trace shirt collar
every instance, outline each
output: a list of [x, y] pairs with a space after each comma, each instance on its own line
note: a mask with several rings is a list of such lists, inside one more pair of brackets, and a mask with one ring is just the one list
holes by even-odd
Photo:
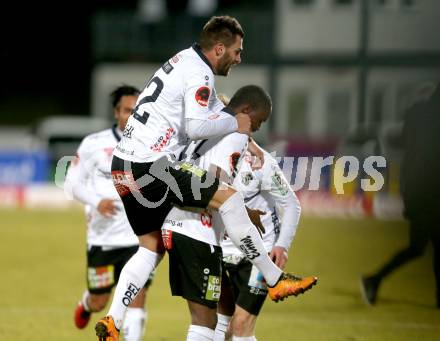
[[194, 43], [192, 46], [192, 47], [194, 50], [205, 63], [209, 66], [213, 73], [214, 75], [215, 73], [213, 67], [207, 58], [202, 51], [201, 47], [198, 43]]
[[122, 131], [118, 128], [116, 124], [114, 124], [111, 129], [112, 129], [112, 132], [115, 138], [118, 142], [121, 140]]

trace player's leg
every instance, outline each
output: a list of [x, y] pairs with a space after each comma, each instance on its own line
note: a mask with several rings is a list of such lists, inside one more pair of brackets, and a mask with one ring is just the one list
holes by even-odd
[[232, 336], [232, 340], [239, 338], [243, 340], [247, 340], [251, 341], [256, 340], [255, 335], [255, 328], [257, 319], [257, 315], [250, 314], [249, 312], [237, 305], [235, 312], [231, 321]]
[[191, 164], [185, 163], [184, 167], [175, 162], [169, 169], [170, 174], [175, 182], [179, 183], [180, 196], [184, 199], [174, 201], [182, 206], [202, 208], [210, 208], [218, 210], [230, 238], [237, 248], [243, 251], [251, 262], [256, 265], [264, 275], [270, 287], [270, 295], [272, 300], [277, 301], [291, 295], [297, 295], [309, 289], [317, 282], [317, 278], [313, 276], [302, 278], [283, 272], [280, 268], [275, 265], [268, 255], [260, 235], [250, 219], [241, 195], [232, 187], [222, 183], [212, 174]]
[[144, 186], [141, 181], [136, 182], [147, 174], [152, 164], [132, 163], [114, 157], [112, 164], [112, 174], [115, 186], [123, 202], [126, 214], [132, 228], [139, 240], [139, 249], [127, 262], [121, 272], [107, 316], [99, 321], [95, 327], [97, 336], [103, 340], [119, 340], [119, 334], [127, 308], [146, 283], [150, 275], [162, 259], [163, 255], [163, 248], [160, 229], [164, 220], [172, 205], [166, 202], [158, 207], [153, 207], [147, 203], [156, 203], [167, 197], [167, 187], [158, 180]]
[[115, 259], [114, 254], [108, 251], [103, 251], [101, 246], [93, 246], [88, 248], [87, 253], [87, 289], [83, 294], [81, 301], [78, 304], [75, 310], [74, 321], [77, 328], [82, 329], [86, 327], [91, 317], [91, 313], [103, 311], [110, 298], [112, 288], [116, 282], [115, 269], [117, 263], [117, 259]]
[[213, 340], [215, 327], [217, 322], [216, 312], [216, 308], [211, 308], [206, 306], [199, 303], [188, 300], [188, 306], [191, 316], [191, 324], [188, 329], [187, 336], [187, 341], [200, 341], [204, 340], [209, 341]]
[[383, 279], [387, 277], [391, 273], [403, 265], [412, 260], [421, 256], [423, 253], [428, 243], [429, 239], [426, 223], [422, 220], [418, 219], [411, 219], [409, 222], [409, 242], [408, 246], [400, 250], [396, 253], [375, 273], [371, 275], [362, 277], [361, 280], [361, 291], [363, 298], [366, 303], [371, 305], [376, 302], [379, 287]]
[[164, 243], [166, 245], [169, 257], [169, 279], [171, 291], [174, 296], [180, 296], [187, 300], [188, 305], [191, 316], [191, 324], [188, 329], [187, 340], [212, 340], [217, 319], [216, 315], [217, 305], [220, 296], [221, 284], [221, 248], [218, 246], [214, 246], [173, 231], [167, 230], [163, 235], [166, 240]]
[[229, 186], [225, 186], [221, 189], [216, 191], [209, 204], [210, 208], [218, 209], [228, 234], [231, 240], [263, 274], [268, 284], [271, 288], [270, 297], [275, 301], [291, 295], [297, 295], [311, 288], [317, 282], [317, 278], [313, 276], [302, 278], [289, 274], [283, 272], [270, 258], [267, 253], [260, 235], [256, 228], [252, 223], [248, 215], [243, 199], [239, 193]]
[[[145, 303], [146, 299], [147, 291], [152, 282], [155, 273], [152, 273], [144, 286], [128, 307], [125, 314], [122, 328], [125, 341], [140, 341], [145, 331], [145, 327], [147, 319], [147, 312]], [[127, 251], [123, 253], [119, 251], [119, 258], [120, 262], [117, 263], [115, 274], [118, 281], [123, 267], [128, 261], [138, 250], [138, 246], [133, 247], [127, 248]]]
[[147, 314], [145, 308], [146, 289], [144, 286], [139, 293], [127, 308], [124, 319], [122, 328], [122, 332], [124, 336], [124, 341], [140, 341], [144, 333], [144, 328]]
[[226, 264], [226, 268], [230, 276], [235, 292], [237, 292], [235, 301], [236, 305], [234, 314], [231, 323], [232, 340], [255, 340], [255, 329], [257, 318], [265, 301], [268, 291], [266, 283], [262, 275], [255, 266], [245, 259], [237, 264]]
[[[125, 314], [128, 307], [132, 302], [144, 286], [148, 279], [163, 257], [163, 253], [159, 245], [161, 241], [160, 231], [154, 231], [145, 235], [139, 236], [139, 249], [128, 261], [123, 268], [115, 290], [113, 300], [107, 315], [112, 317], [115, 325], [116, 329], [121, 330]], [[158, 245], [153, 248], [152, 245]], [[150, 247], [145, 247], [146, 244]]]
[[218, 305], [217, 312], [217, 322], [213, 341], [223, 341], [229, 339], [231, 335], [229, 325], [230, 327], [230, 322], [235, 310], [235, 299], [234, 288], [229, 278], [229, 275], [227, 271], [225, 271], [225, 265], [226, 264], [222, 263], [222, 279], [220, 300]]

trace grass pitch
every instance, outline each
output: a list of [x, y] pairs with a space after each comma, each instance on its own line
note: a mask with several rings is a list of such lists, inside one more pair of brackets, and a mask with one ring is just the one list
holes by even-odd
[[[359, 275], [374, 270], [400, 247], [407, 243], [407, 225], [403, 222], [382, 222], [374, 220], [359, 220], [302, 218], [290, 255], [287, 269], [301, 275], [313, 274], [319, 277], [318, 285], [303, 295], [278, 303], [267, 301], [259, 319], [256, 336], [260, 341], [305, 340], [440, 340], [440, 311], [434, 309], [434, 280], [431, 265], [433, 251], [429, 248], [423, 257], [407, 265], [390, 276], [381, 288], [377, 307], [368, 307], [363, 303], [359, 290]], [[73, 310], [84, 289], [85, 281], [85, 220], [81, 211], [48, 211], [0, 210], [0, 257], [1, 267], [0, 296], [0, 341], [33, 340], [55, 340], [60, 341], [95, 340], [93, 326], [97, 319], [106, 312], [93, 315], [90, 325], [84, 330], [77, 330], [73, 324]], [[168, 285], [167, 258], [158, 269], [155, 281], [149, 292], [148, 301], [149, 318], [144, 339], [158, 341], [185, 340], [186, 330], [189, 324], [189, 316], [184, 300], [171, 296]]]

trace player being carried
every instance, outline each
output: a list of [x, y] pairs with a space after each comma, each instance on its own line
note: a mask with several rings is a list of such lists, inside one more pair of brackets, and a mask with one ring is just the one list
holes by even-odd
[[263, 273], [268, 285], [277, 290], [281, 298], [299, 293], [309, 286], [308, 281], [284, 273], [268, 256], [258, 231], [250, 219], [241, 196], [234, 188], [223, 183], [213, 175], [191, 164], [176, 161], [175, 155], [191, 141], [223, 136], [235, 132], [251, 135], [251, 123], [248, 115], [224, 110], [224, 106], [215, 94], [214, 75], [228, 75], [231, 67], [239, 63], [244, 33], [237, 20], [228, 16], [212, 17], [203, 29], [198, 43], [174, 56], [156, 71], [141, 94], [126, 127], [122, 138], [113, 153], [112, 172], [113, 180], [124, 205], [129, 222], [139, 240], [139, 251], [124, 265], [108, 315], [96, 323], [95, 331], [100, 340], [118, 340], [124, 314], [128, 304], [133, 300], [161, 259], [164, 251], [161, 240], [161, 230], [164, 220], [173, 206], [182, 206], [218, 210], [233, 243], [252, 258], [252, 263]]
[[[192, 321], [187, 334], [187, 341], [206, 340], [213, 340], [217, 319], [217, 305], [219, 298], [224, 302], [224, 293], [220, 296], [222, 277], [222, 249], [220, 245], [224, 235], [224, 226], [219, 216], [215, 211], [207, 210], [193, 212], [174, 207], [165, 220], [162, 231], [164, 244], [169, 254], [169, 280], [173, 295], [181, 296], [187, 300]], [[264, 238], [266, 247], [279, 265], [283, 267], [287, 258], [287, 251], [294, 234], [299, 214], [299, 202], [278, 167], [275, 160], [266, 152], [263, 169], [253, 173], [248, 163], [250, 156], [247, 152], [248, 135], [233, 133], [225, 136], [191, 143], [182, 154], [181, 158], [191, 162], [198, 167], [218, 175], [227, 183], [232, 184], [238, 171], [243, 170], [242, 174], [258, 174], [258, 178], [265, 172], [277, 178], [273, 178], [274, 183], [266, 183], [269, 187], [270, 197], [286, 208], [286, 217], [289, 221], [289, 226], [284, 226], [284, 231], [276, 247], [272, 249], [275, 239], [279, 236], [272, 222], [276, 214], [272, 212], [273, 206], [260, 205], [264, 210], [271, 211], [263, 217], [267, 230]], [[262, 122], [266, 121], [271, 111], [271, 99], [263, 89], [257, 86], [251, 85], [240, 88], [235, 94], [229, 105], [230, 109], [248, 114], [251, 119], [252, 131], [258, 130]], [[257, 280], [259, 272], [249, 260], [259, 256], [259, 249], [241, 248], [242, 252], [235, 248], [232, 243], [229, 255], [238, 256], [229, 258], [240, 259], [240, 277], [247, 282], [238, 289], [244, 292], [248, 282], [252, 279]], [[239, 296], [240, 301], [245, 300], [244, 309], [251, 307], [249, 316], [237, 312], [236, 319], [249, 319], [249, 324], [256, 318], [267, 294], [267, 287], [261, 278], [257, 292]], [[295, 295], [304, 291], [316, 284], [316, 277], [310, 276], [302, 280], [303, 286]], [[270, 297], [276, 301], [285, 296], [280, 294], [279, 288], [269, 288]], [[255, 188], [252, 201], [263, 202], [260, 192], [261, 188]], [[245, 180], [248, 185], [255, 185], [255, 179], [250, 178]], [[250, 214], [262, 214], [262, 210], [254, 210]], [[244, 154], [248, 156], [248, 161], [242, 162]], [[233, 310], [227, 312], [232, 316]], [[231, 279], [236, 280], [237, 275]], [[247, 333], [253, 333], [250, 329]]]
[[[261, 220], [264, 227], [263, 240], [265, 247], [270, 256], [279, 267], [284, 269], [288, 258], [288, 251], [294, 238], [299, 221], [301, 209], [300, 203], [274, 157], [264, 150], [264, 164], [259, 168], [258, 160], [247, 152], [244, 157], [234, 180], [233, 185], [243, 196], [247, 207], [265, 212]], [[232, 243], [229, 238], [225, 238], [221, 243], [223, 255], [222, 289], [219, 303], [214, 341], [222, 341], [232, 336], [232, 340], [251, 341], [256, 341], [255, 332], [257, 318], [268, 294], [268, 289], [263, 276]], [[276, 301], [276, 293], [269, 289], [269, 296]], [[229, 101], [226, 97], [223, 101], [226, 105]]]

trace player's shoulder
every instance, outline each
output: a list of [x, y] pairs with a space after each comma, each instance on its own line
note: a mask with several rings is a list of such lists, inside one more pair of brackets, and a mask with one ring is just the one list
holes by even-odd
[[114, 139], [112, 129], [106, 129], [101, 131], [90, 134], [84, 137], [84, 138], [81, 143], [81, 146], [86, 146], [89, 148], [94, 148], [94, 147], [98, 148], [103, 144], [107, 144], [110, 139]]
[[185, 73], [189, 75], [202, 74], [206, 77], [206, 82], [213, 78], [213, 73], [211, 68], [208, 64], [204, 59], [205, 58], [199, 54], [202, 53], [198, 51], [192, 46], [180, 52], [171, 59], [176, 61], [175, 62], [176, 65], [180, 63], [181, 67], [184, 69]]
[[279, 164], [276, 155], [273, 153], [269, 153], [268, 151], [264, 150], [263, 151], [265, 163], [267, 163], [268, 166], [272, 167], [279, 168]]

